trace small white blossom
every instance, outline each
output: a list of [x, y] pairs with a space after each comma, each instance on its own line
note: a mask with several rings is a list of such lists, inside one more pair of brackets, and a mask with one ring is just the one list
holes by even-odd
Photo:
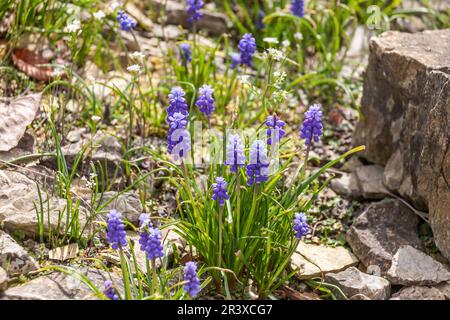
[[240, 75], [238, 78], [241, 83], [241, 84], [245, 85], [246, 84], [250, 84], [250, 80], [249, 82], [250, 76], [248, 75]]
[[277, 49], [272, 48], [268, 48], [270, 49], [267, 49], [267, 55], [271, 58], [276, 61], [280, 61], [284, 59], [284, 55], [283, 52]]
[[135, 64], [133, 65], [132, 65], [128, 67], [127, 66], [127, 70], [131, 73], [139, 73], [141, 69], [141, 67], [139, 65]]
[[98, 11], [93, 14], [94, 18], [100, 21], [101, 21], [105, 18], [106, 14], [101, 10]]
[[80, 21], [78, 20], [74, 20], [73, 22], [68, 24], [65, 29], [66, 32], [71, 33], [79, 33], [79, 31], [81, 31]]
[[264, 42], [272, 44], [278, 44], [279, 42], [277, 38], [271, 37], [267, 37], [263, 39]]
[[303, 35], [300, 33], [298, 32], [294, 34], [294, 38], [297, 40], [299, 40], [299, 41], [303, 39]]
[[131, 56], [134, 59], [138, 60], [142, 60], [145, 56], [145, 54], [143, 54], [143, 53], [139, 51], [136, 51], [132, 53]]
[[117, 1], [118, 0], [115, 0], [111, 1], [109, 5], [109, 9], [113, 12], [118, 8], [122, 6], [121, 2]]
[[99, 122], [101, 119], [101, 117], [99, 116], [93, 115], [91, 118], [91, 120], [95, 122]]
[[286, 41], [285, 39], [282, 43], [282, 46], [286, 48], [290, 46], [290, 41], [286, 39]]

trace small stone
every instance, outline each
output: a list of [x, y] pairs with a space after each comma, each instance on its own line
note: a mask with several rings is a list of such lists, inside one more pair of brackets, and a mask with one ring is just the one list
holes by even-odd
[[401, 246], [393, 258], [391, 267], [387, 273], [387, 277], [393, 284], [409, 286], [414, 285], [432, 285], [441, 283], [450, 280], [450, 272], [446, 269], [444, 265], [422, 252], [410, 246]]
[[8, 276], [5, 270], [1, 267], [0, 268], [0, 292], [5, 291], [7, 289], [8, 285]]
[[434, 287], [437, 289], [445, 296], [447, 300], [450, 300], [450, 282], [444, 282]]
[[355, 220], [347, 235], [347, 240], [352, 248], [353, 252], [362, 262], [367, 267], [379, 273], [376, 275], [384, 275], [390, 267], [393, 256], [402, 245], [409, 245], [417, 249], [421, 249], [422, 245], [417, 233], [419, 219], [408, 207], [398, 200], [390, 199], [373, 203], [366, 208]]
[[371, 299], [365, 295], [363, 294], [357, 294], [355, 295], [350, 297], [349, 300], [373, 300]]
[[356, 199], [361, 197], [361, 192], [358, 183], [354, 174], [344, 173], [340, 178], [336, 178], [331, 181], [330, 185], [331, 189], [341, 196], [348, 197]]
[[383, 181], [384, 167], [377, 165], [370, 165], [368, 166], [362, 166], [357, 168], [355, 172], [356, 174], [356, 179], [361, 189], [362, 196], [366, 199], [381, 199], [385, 198], [388, 194], [388, 190], [383, 186]]
[[[107, 211], [114, 209], [122, 213], [122, 216], [135, 226], [139, 226], [139, 217], [143, 212], [142, 204], [139, 198], [135, 193], [131, 192], [125, 192], [120, 194], [116, 192], [104, 192], [102, 202], [103, 203], [110, 201], [106, 206], [104, 210]], [[110, 199], [115, 198], [112, 200]]]
[[323, 273], [338, 272], [347, 268], [358, 264], [358, 260], [350, 251], [343, 247], [328, 247], [320, 245], [307, 244], [300, 242], [295, 253], [293, 255], [291, 261], [291, 268], [296, 269], [301, 268], [297, 276], [301, 279], [306, 279], [319, 276]]
[[10, 274], [25, 274], [31, 271], [37, 270], [39, 266], [35, 260], [28, 254], [26, 250], [22, 247], [10, 236], [6, 233], [0, 230], [0, 267], [6, 270]]
[[[338, 286], [347, 297], [351, 297], [360, 294], [365, 296], [373, 300], [387, 300], [390, 296], [390, 283], [385, 279], [377, 276], [366, 274], [360, 271], [355, 266], [338, 273], [330, 273], [325, 276], [325, 282]], [[339, 295], [336, 289], [335, 295]]]
[[418, 286], [414, 286], [412, 287], [406, 287], [402, 289], [398, 292], [393, 295], [390, 300], [445, 300], [445, 296], [437, 289], [432, 287]]
[[[38, 277], [22, 285], [10, 288], [4, 292], [4, 295], [0, 297], [0, 300], [83, 300], [94, 300], [98, 299], [92, 290], [81, 281], [75, 277], [59, 272], [54, 272], [48, 275]], [[110, 279], [110, 275], [114, 285], [116, 285], [119, 292], [123, 292], [123, 285], [121, 279], [113, 274], [109, 275], [106, 271], [90, 268], [83, 268], [81, 269], [75, 269], [76, 272], [86, 277], [98, 288], [102, 291], [105, 281]]]

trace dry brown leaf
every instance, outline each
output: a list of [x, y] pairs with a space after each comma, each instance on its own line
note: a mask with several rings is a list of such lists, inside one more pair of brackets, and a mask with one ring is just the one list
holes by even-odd
[[12, 57], [14, 65], [20, 70], [32, 78], [39, 81], [50, 81], [54, 79], [57, 74], [54, 69], [48, 66], [42, 66], [49, 63], [49, 61], [38, 54], [34, 52], [24, 48], [18, 48], [13, 50]]
[[33, 121], [39, 108], [41, 97], [41, 93], [37, 93], [15, 98], [0, 98], [0, 151], [8, 151], [17, 146], [17, 145], [24, 134], [27, 126]]
[[63, 261], [77, 257], [79, 250], [78, 244], [74, 243], [76, 244], [71, 244], [61, 247], [59, 247], [49, 251], [49, 259], [53, 260], [62, 261]]

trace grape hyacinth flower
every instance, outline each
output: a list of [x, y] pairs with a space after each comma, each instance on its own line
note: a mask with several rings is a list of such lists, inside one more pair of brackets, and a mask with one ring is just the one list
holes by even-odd
[[259, 10], [258, 13], [257, 20], [255, 24], [257, 30], [261, 30], [265, 29], [266, 26], [264, 22], [265, 15], [263, 10]]
[[250, 158], [249, 163], [246, 168], [246, 172], [248, 177], [249, 177], [248, 181], [248, 185], [251, 186], [255, 183], [258, 184], [267, 181], [268, 177], [268, 172], [269, 162], [267, 156], [267, 151], [266, 144], [261, 140], [255, 140], [250, 150]]
[[203, 8], [204, 4], [205, 3], [201, 0], [187, 0], [188, 9], [187, 10], [189, 16], [188, 18], [188, 22], [190, 23], [200, 20], [200, 19], [203, 15], [199, 10]]
[[254, 37], [249, 33], [244, 35], [240, 41], [238, 46], [240, 53], [240, 57], [241, 63], [242, 65], [246, 65], [250, 67], [252, 66], [252, 62], [253, 56], [256, 51], [256, 43]]
[[225, 164], [231, 167], [230, 168], [231, 172], [237, 172], [238, 167], [243, 167], [245, 163], [244, 147], [242, 143], [238, 134], [230, 135], [226, 148], [226, 159]]
[[186, 282], [184, 285], [184, 290], [192, 297], [196, 297], [200, 291], [201, 289], [200, 285], [200, 281], [197, 274], [197, 268], [195, 263], [191, 261], [187, 262], [185, 266], [183, 278]]
[[108, 280], [104, 282], [105, 291], [104, 289], [103, 293], [111, 300], [119, 300], [119, 298], [114, 289], [111, 281], [109, 280]]
[[310, 146], [313, 139], [317, 143], [319, 140], [319, 138], [322, 134], [322, 128], [323, 130], [322, 121], [322, 116], [321, 105], [316, 104], [309, 107], [306, 113], [305, 111], [305, 116], [301, 130], [300, 134], [300, 138], [305, 140], [306, 146]]
[[188, 152], [191, 148], [190, 143], [190, 133], [186, 130], [187, 124], [187, 115], [183, 115], [182, 113], [177, 112], [168, 117], [169, 129], [168, 137], [167, 141], [168, 145], [168, 152], [172, 154], [175, 147], [179, 150], [173, 154], [176, 161], [179, 156], [183, 158], [187, 156]]
[[110, 244], [114, 250], [127, 246], [125, 227], [121, 219], [121, 213], [116, 210], [111, 210], [106, 217], [108, 218], [107, 225], [107, 239]]
[[174, 87], [168, 96], [169, 98], [169, 105], [167, 109], [167, 116], [169, 117], [176, 113], [180, 113], [186, 116], [188, 115], [188, 105], [185, 98], [185, 94], [184, 90], [180, 87]]
[[153, 260], [157, 258], [160, 258], [164, 256], [164, 251], [161, 242], [162, 237], [161, 232], [158, 228], [148, 225], [145, 229], [141, 231], [139, 242], [141, 246], [141, 251], [145, 252], [149, 260]]
[[126, 31], [130, 31], [136, 27], [137, 26], [137, 22], [132, 18], [128, 16], [128, 15], [125, 11], [121, 10], [120, 10], [117, 15], [117, 19], [120, 25], [122, 30]]
[[190, 44], [188, 43], [183, 43], [179, 46], [181, 50], [181, 57], [183, 66], [185, 66], [187, 63], [192, 61]]
[[309, 228], [307, 223], [306, 216], [304, 213], [300, 212], [301, 213], [295, 213], [293, 222], [294, 224], [293, 229], [295, 233], [295, 235], [297, 239], [301, 239], [303, 236], [309, 232]]
[[[272, 142], [276, 143], [280, 141], [283, 136], [284, 138], [285, 134], [285, 130], [282, 128], [287, 124], [275, 115], [272, 116], [268, 116], [266, 119], [266, 124], [269, 128], [266, 132], [268, 137], [267, 142], [268, 145], [272, 145]], [[273, 142], [272, 140], [273, 137]]]
[[292, 0], [291, 3], [291, 13], [296, 16], [299, 17], [304, 17], [305, 14], [304, 9], [305, 5], [305, 1], [303, 0]]
[[199, 107], [199, 110], [206, 115], [209, 120], [211, 114], [215, 109], [215, 103], [214, 99], [212, 95], [214, 91], [211, 86], [207, 85], [203, 85], [199, 90], [199, 95], [196, 102], [196, 106]]
[[231, 53], [230, 56], [231, 64], [230, 62], [230, 67], [232, 70], [236, 69], [236, 67], [240, 65], [241, 61], [240, 54], [238, 53]]
[[227, 193], [227, 183], [223, 177], [216, 177], [215, 181], [212, 185], [213, 190], [213, 194], [212, 198], [213, 200], [217, 200], [219, 201], [219, 205], [223, 205], [225, 200], [229, 199], [229, 195]]

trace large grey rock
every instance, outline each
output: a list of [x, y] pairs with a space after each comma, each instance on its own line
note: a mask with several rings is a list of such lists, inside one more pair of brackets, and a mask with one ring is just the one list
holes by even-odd
[[0, 292], [6, 290], [8, 286], [8, 276], [5, 270], [1, 267], [0, 268]]
[[437, 289], [433, 287], [419, 286], [414, 286], [412, 287], [406, 287], [402, 289], [398, 292], [392, 295], [391, 300], [445, 300], [445, 296]]
[[[43, 209], [44, 229], [44, 233], [48, 233], [48, 225], [55, 229], [58, 227], [58, 217], [61, 212], [65, 216], [67, 201], [49, 195], [44, 189], [40, 188], [41, 199], [40, 200], [37, 184], [23, 173], [16, 172], [12, 171], [0, 170], [0, 221], [6, 229], [12, 232], [20, 232], [28, 236], [33, 237], [38, 236], [38, 221], [36, 207], [40, 214]], [[82, 225], [86, 215], [86, 211], [80, 206], [80, 222]], [[61, 229], [64, 225], [64, 218], [60, 225]]]
[[6, 233], [0, 230], [0, 267], [6, 270], [10, 274], [25, 274], [31, 271], [37, 270], [39, 266], [35, 260], [35, 259], [30, 256], [25, 249], [18, 244], [13, 238]]
[[134, 225], [139, 227], [139, 217], [143, 212], [142, 204], [139, 198], [135, 193], [131, 192], [120, 193], [114, 192], [104, 192], [102, 200], [102, 204], [107, 203], [105, 207], [106, 212], [112, 209], [117, 210], [123, 214], [121, 215]]
[[300, 242], [295, 253], [293, 255], [291, 261], [291, 267], [294, 269], [301, 269], [297, 275], [301, 279], [306, 279], [321, 276], [322, 273], [337, 272], [358, 264], [358, 260], [350, 251], [343, 247], [330, 247], [319, 245], [307, 244]]
[[445, 296], [447, 300], [450, 300], [450, 282], [444, 282], [434, 287], [437, 289]]
[[421, 249], [421, 243], [417, 231], [419, 219], [411, 210], [398, 200], [389, 199], [373, 203], [366, 208], [355, 220], [347, 234], [347, 240], [353, 250], [353, 252], [362, 262], [366, 267], [378, 271], [383, 275], [390, 268], [393, 257], [400, 247], [405, 245], [409, 245], [417, 249]]
[[[94, 300], [99, 298], [81, 281], [77, 277], [58, 272], [54, 272], [48, 275], [38, 277], [22, 285], [10, 288], [4, 292], [4, 296], [0, 296], [0, 300], [84, 300]], [[112, 279], [113, 283], [120, 292], [124, 292], [122, 282], [115, 274], [110, 276], [107, 272], [91, 268], [82, 268], [75, 271], [86, 277], [98, 288], [103, 291], [105, 281]]]
[[371, 162], [382, 165], [388, 165], [384, 180], [387, 188], [410, 200], [416, 208], [424, 211], [428, 209], [431, 225], [437, 246], [446, 257], [450, 258], [450, 201], [450, 56], [447, 51], [450, 46], [450, 29], [411, 34], [395, 32], [387, 32], [371, 40], [369, 63], [364, 81], [364, 90], [361, 110], [364, 116], [356, 128], [354, 140], [355, 145], [365, 144], [367, 148], [363, 155]]
[[344, 173], [341, 177], [333, 179], [330, 184], [331, 189], [338, 194], [342, 196], [353, 198], [361, 198], [361, 193], [358, 182], [354, 173]]
[[[94, 137], [91, 137], [90, 133], [85, 132], [81, 132], [76, 135], [69, 133], [68, 136], [73, 139], [62, 146], [62, 152], [70, 169], [79, 155], [83, 154], [82, 159], [78, 164], [77, 170], [85, 174], [89, 174], [91, 171], [91, 163], [102, 166], [104, 172], [110, 176], [115, 175], [122, 170], [123, 151], [122, 146], [118, 138], [111, 134], [102, 132], [97, 132]], [[43, 159], [42, 163], [51, 168], [57, 170], [57, 163], [55, 157], [50, 157]], [[75, 136], [77, 139], [75, 142]], [[100, 171], [99, 167], [97, 171]]]
[[325, 277], [325, 281], [339, 287], [345, 295], [349, 298], [356, 295], [361, 294], [373, 300], [387, 300], [390, 296], [390, 283], [384, 278], [363, 273], [354, 267], [351, 267], [339, 273], [328, 273]]
[[366, 166], [361, 166], [357, 168], [355, 172], [357, 183], [360, 187], [362, 195], [365, 199], [381, 199], [385, 198], [388, 193], [386, 189], [383, 184], [383, 177], [384, 167], [377, 165], [370, 165]]
[[450, 273], [444, 265], [422, 252], [410, 246], [401, 246], [393, 258], [391, 268], [387, 271], [387, 276], [391, 283], [399, 285], [432, 285], [441, 283], [450, 280]]
[[[155, 13], [165, 12], [166, 24], [181, 25], [185, 28], [192, 28], [192, 23], [187, 22], [188, 15], [185, 4], [170, 0], [150, 0]], [[201, 10], [203, 14], [202, 18], [196, 23], [197, 30], [204, 30], [213, 35], [220, 35], [227, 32], [228, 26], [230, 23], [226, 15], [216, 12]]]

